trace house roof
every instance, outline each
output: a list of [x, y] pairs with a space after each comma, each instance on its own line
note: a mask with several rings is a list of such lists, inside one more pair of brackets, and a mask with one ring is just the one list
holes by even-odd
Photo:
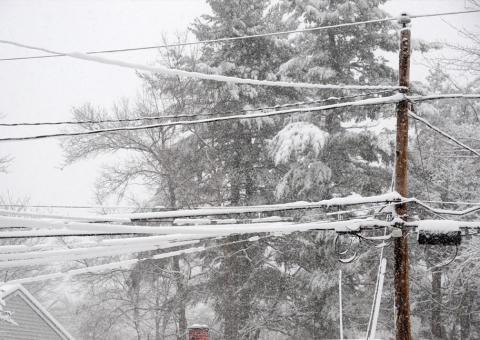
[[74, 340], [74, 337], [52, 316], [40, 303], [33, 295], [20, 284], [4, 284], [0, 286], [0, 298], [5, 301], [9, 296], [16, 295], [22, 298], [27, 304], [31, 306], [35, 313], [54, 329], [59, 335], [66, 340]]

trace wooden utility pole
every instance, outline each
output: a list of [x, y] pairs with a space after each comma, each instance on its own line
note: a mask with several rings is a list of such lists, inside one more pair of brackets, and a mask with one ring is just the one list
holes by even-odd
[[[394, 246], [394, 261], [395, 315], [396, 340], [412, 340], [410, 313], [409, 290], [409, 263], [408, 240], [407, 229], [403, 227], [402, 232], [402, 236], [395, 239]], [[406, 100], [398, 102], [396, 117], [397, 115], [397, 124], [395, 166], [395, 190], [404, 197], [408, 197], [408, 114], [410, 103]], [[410, 19], [407, 14], [402, 14], [398, 22], [402, 25], [400, 34], [399, 71], [399, 85], [406, 88], [401, 90], [404, 94], [408, 93], [410, 71], [411, 37], [410, 29], [406, 26], [410, 23]], [[401, 204], [396, 206], [396, 214], [406, 221], [408, 211], [406, 204]]]

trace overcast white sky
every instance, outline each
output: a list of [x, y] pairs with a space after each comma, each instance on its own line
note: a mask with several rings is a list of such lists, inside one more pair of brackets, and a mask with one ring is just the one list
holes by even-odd
[[[82, 1], [73, 0], [41, 1], [0, 0], [0, 39], [12, 40], [62, 51], [82, 51], [143, 46], [161, 43], [161, 34], [166, 33], [170, 36], [179, 31], [185, 31], [194, 18], [209, 11], [207, 4], [200, 0], [124, 0]], [[88, 102], [107, 108], [122, 97], [133, 98], [141, 85], [133, 71], [116, 67], [65, 58], [0, 62], [0, 114], [4, 115], [2, 121], [37, 121], [62, 120], [71, 118], [71, 108]], [[0, 143], [0, 155], [9, 154], [15, 157], [8, 174], [0, 174], [0, 195], [8, 192], [15, 197], [30, 197], [30, 204], [93, 204], [93, 184], [101, 164], [110, 159], [104, 158], [80, 162], [62, 169], [62, 151], [57, 140], [40, 140], [32, 142]], [[429, 13], [455, 9], [460, 10], [465, 8], [465, 0], [391, 0], [385, 7], [393, 16], [402, 11], [413, 13]], [[458, 41], [457, 33], [438, 18], [414, 20], [412, 31], [413, 37], [433, 41]], [[142, 63], [150, 63], [155, 60], [156, 52], [131, 52], [115, 54], [115, 58]], [[480, 22], [480, 14], [445, 17], [450, 24], [471, 29]], [[35, 55], [31, 51], [0, 45], [0, 58], [29, 55]], [[426, 75], [426, 70], [416, 63], [422, 60], [415, 55], [411, 79], [420, 80]], [[48, 131], [37, 129], [14, 130], [2, 128], [0, 132], [1, 136]]]

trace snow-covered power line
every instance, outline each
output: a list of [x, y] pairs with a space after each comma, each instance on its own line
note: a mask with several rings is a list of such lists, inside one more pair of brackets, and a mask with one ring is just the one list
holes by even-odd
[[[126, 52], [148, 50], [152, 49], [169, 48], [205, 44], [210, 44], [249, 39], [302, 33], [307, 32], [313, 32], [335, 28], [339, 28], [377, 23], [398, 20], [398, 17], [387, 17], [384, 18], [331, 25], [292, 30], [281, 31], [239, 36], [188, 42], [137, 47], [116, 49], [100, 50], [86, 52], [86, 54], [100, 54]], [[465, 14], [479, 12], [480, 10], [467, 10], [463, 11], [457, 11], [434, 13], [426, 14], [410, 15], [410, 18], [421, 18]], [[66, 54], [58, 53], [46, 55], [0, 58], [0, 61], [9, 61], [18, 60], [39, 59], [68, 56]]]
[[480, 202], [460, 201], [448, 201], [430, 200], [422, 200], [423, 203], [441, 204], [444, 205], [470, 205], [479, 206], [480, 204]]
[[328, 89], [351, 90], [367, 90], [390, 89], [401, 89], [404, 88], [400, 86], [382, 85], [347, 85], [325, 84], [319, 84], [295, 82], [275, 81], [251, 79], [228, 76], [175, 69], [168, 68], [164, 66], [151, 66], [100, 57], [78, 52], [71, 52], [63, 53], [39, 47], [28, 45], [7, 40], [0, 40], [0, 43], [29, 49], [42, 51], [55, 54], [63, 54], [72, 58], [110, 65], [131, 69], [138, 70], [170, 76], [208, 80], [231, 83], [253, 85], [277, 87], [302, 88], [311, 89]]
[[[168, 119], [193, 118], [207, 116], [220, 116], [240, 113], [245, 112], [250, 112], [266, 110], [272, 110], [290, 107], [307, 105], [332, 101], [336, 101], [386, 93], [397, 90], [383, 90], [339, 97], [334, 96], [327, 98], [268, 106], [254, 108], [250, 108], [224, 112], [204, 112], [191, 114], [171, 115], [165, 115], [149, 116], [133, 118], [123, 118], [81, 120], [53, 121], [49, 122], [20, 122], [0, 123], [0, 126], [10, 127], [23, 126], [61, 125], [79, 125], [90, 124], [113, 123], [132, 122]], [[415, 102], [446, 99], [480, 99], [480, 94], [434, 94], [430, 95], [425, 95], [405, 96], [409, 100]], [[27, 207], [80, 208], [122, 208], [143, 209], [138, 207], [98, 206], [62, 206], [40, 205], [33, 206], [29, 205]], [[11, 206], [24, 207], [24, 205], [0, 205], [1, 206]]]
[[59, 272], [34, 276], [35, 277], [28, 277], [9, 281], [8, 283], [29, 283], [57, 279], [63, 279], [78, 275], [100, 273], [115, 269], [127, 269], [139, 262], [147, 260], [155, 260], [173, 257], [176, 256], [211, 250], [212, 249], [228, 245], [247, 242], [254, 242], [267, 237], [273, 237], [270, 235], [268, 236], [254, 236], [247, 239], [229, 242], [227, 243], [221, 243], [214, 245], [191, 248], [169, 252], [137, 259], [133, 259], [114, 262], [82, 268], [70, 270], [65, 272]]
[[428, 205], [424, 202], [420, 200], [414, 199], [412, 201], [428, 210], [436, 214], [445, 215], [465, 216], [466, 215], [471, 214], [480, 210], [480, 206], [478, 205], [473, 206], [473, 207], [462, 210], [456, 210], [446, 209], [434, 208]]
[[26, 204], [0, 204], [0, 207], [5, 208], [25, 208], [23, 209], [32, 208], [37, 208], [72, 209], [103, 209], [114, 210], [119, 209], [142, 210], [146, 210], [165, 209], [165, 206], [153, 206], [147, 207], [131, 206], [111, 205], [107, 206], [101, 205], [54, 205], [42, 204], [38, 205]]
[[[312, 230], [336, 230], [336, 228], [346, 228], [350, 231], [357, 230], [361, 227], [365, 227], [370, 226], [370, 221], [363, 219], [355, 219], [347, 222], [343, 221], [335, 222], [308, 222], [304, 223], [286, 222], [253, 223], [237, 224], [204, 225], [186, 226], [161, 225], [153, 226], [124, 225], [103, 223], [92, 223], [78, 222], [56, 221], [28, 218], [14, 217], [6, 217], [2, 216], [0, 219], [0, 228], [7, 231], [0, 231], [0, 238], [25, 237], [44, 237], [44, 235], [55, 236], [72, 234], [77, 235], [84, 233], [87, 235], [95, 235], [95, 233], [110, 234], [120, 234], [122, 233], [134, 235], [138, 234], [143, 235], [176, 235], [180, 234], [184, 235], [199, 234], [204, 238], [211, 237], [220, 237], [237, 234], [264, 233], [276, 232], [283, 233], [289, 233]], [[11, 231], [10, 228], [21, 229], [27, 228], [32, 230], [18, 230]], [[378, 225], [377, 220], [374, 225]]]
[[159, 243], [155, 244], [145, 244], [133, 246], [113, 246], [71, 249], [66, 249], [46, 251], [39, 251], [27, 253], [16, 253], [4, 255], [2, 261], [0, 261], [0, 269], [12, 268], [28, 266], [34, 266], [50, 264], [54, 262], [65, 262], [104, 257], [108, 257], [139, 253], [148, 251], [152, 251], [162, 249], [169, 249], [184, 246], [191, 245], [199, 241], [186, 241], [168, 244]]
[[149, 125], [131, 126], [118, 127], [76, 132], [67, 132], [46, 134], [30, 136], [0, 138], [0, 142], [13, 141], [23, 141], [49, 138], [66, 137], [92, 135], [104, 133], [109, 133], [123, 131], [130, 131], [150, 129], [171, 126], [180, 126], [200, 124], [225, 121], [260, 118], [295, 113], [316, 112], [348, 107], [356, 107], [363, 106], [380, 105], [400, 102], [406, 98], [403, 94], [398, 93], [394, 95], [377, 98], [372, 98], [354, 101], [333, 104], [314, 107], [300, 108], [268, 112], [262, 112], [243, 115], [236, 115], [211, 118], [196, 120], [172, 121]]
[[[318, 230], [328, 230], [356, 232], [374, 225], [382, 224], [383, 222], [378, 220], [362, 219], [355, 219], [346, 221], [301, 223], [289, 226], [281, 225], [280, 223], [261, 226], [258, 228], [251, 228], [245, 229], [245, 226], [240, 225], [235, 228], [229, 228], [228, 233], [215, 233], [211, 235], [205, 235], [201, 232], [196, 235], [186, 235], [182, 238], [177, 236], [180, 240], [175, 242], [171, 239], [163, 239], [158, 237], [150, 239], [144, 238], [138, 242], [133, 239], [114, 245], [67, 249], [26, 252], [20, 253], [9, 253], [0, 256], [0, 269], [38, 265], [43, 265], [55, 262], [73, 261], [84, 259], [115, 256], [130, 253], [136, 253], [160, 249], [167, 249], [179, 246], [191, 245], [195, 242], [205, 239], [209, 236], [213, 238], [227, 236], [233, 234], [244, 234], [267, 233], [275, 232], [278, 235], [301, 231]], [[164, 227], [159, 227], [156, 229], [164, 229]], [[191, 231], [197, 230], [196, 226]]]
[[[67, 231], [80, 232], [87, 232], [120, 233], [161, 235], [182, 234], [200, 234], [208, 236], [223, 236], [238, 233], [263, 232], [291, 232], [311, 229], [313, 225], [306, 223], [291, 223], [286, 222], [243, 224], [204, 225], [188, 226], [175, 226], [171, 225], [167, 226], [160, 225], [154, 226], [126, 225], [120, 224], [98, 223], [90, 223], [71, 221], [41, 219], [17, 217], [12, 217], [0, 216], [0, 229], [21, 228], [38, 229], [36, 230], [27, 230], [23, 233], [34, 233], [40, 231], [54, 231], [61, 234]], [[13, 231], [0, 231], [0, 238], [5, 235], [9, 235], [17, 232]]]
[[409, 111], [409, 116], [414, 119], [424, 124], [431, 129], [438, 133], [465, 149], [471, 152], [480, 157], [480, 153], [460, 141], [429, 122], [425, 119], [419, 116], [415, 113], [411, 111]]
[[97, 238], [71, 242], [51, 243], [53, 242], [35, 244], [31, 245], [22, 244], [8, 245], [0, 246], [0, 259], [5, 260], [10, 253], [17, 253], [15, 254], [24, 253], [59, 249], [73, 249], [74, 246], [76, 249], [85, 248], [89, 248], [107, 246], [113, 246], [113, 247], [147, 244], [154, 243], [164, 243], [197, 240], [199, 235], [191, 234], [189, 235], [167, 235], [155, 236], [137, 237], [107, 238], [97, 239]]
[[[375, 228], [396, 227], [403, 222], [405, 226], [428, 232], [441, 233], [447, 233], [460, 230], [460, 228], [480, 228], [480, 222], [471, 222], [448, 220], [426, 220], [411, 222], [405, 222], [399, 219], [396, 219], [390, 222], [372, 219], [367, 219], [363, 220], [341, 221], [332, 222], [318, 223], [318, 230], [334, 230], [338, 232], [355, 232], [359, 231], [363, 228]], [[139, 259], [132, 259], [84, 268], [76, 269], [65, 272], [60, 272], [47, 274], [10, 281], [9, 283], [28, 283], [53, 279], [68, 278], [72, 276], [91, 273], [99, 273], [114, 269], [129, 268], [140, 261], [151, 259], [158, 259], [171, 257], [179, 255], [198, 252], [225, 245], [224, 242], [220, 244], [208, 247], [202, 247], [190, 248], [161, 254], [150, 257]], [[232, 243], [256, 241], [264, 237], [270, 237], [270, 235], [261, 237], [255, 236], [245, 240], [236, 241]]]
[[[288, 107], [305, 105], [345, 99], [361, 97], [390, 92], [395, 90], [385, 90], [347, 96], [336, 97], [291, 103], [262, 107], [217, 113], [212, 112], [178, 115], [164, 115], [133, 118], [117, 119], [81, 120], [77, 121], [73, 120], [67, 121], [45, 122], [29, 122], [7, 123], [0, 123], [0, 126], [10, 127], [21, 126], [63, 125], [75, 125], [130, 122], [167, 119], [192, 118], [204, 116], [219, 116], [219, 119], [207, 120], [195, 120], [168, 122], [149, 125], [143, 125], [131, 127], [119, 127], [119, 129], [127, 130], [146, 129], [176, 125], [182, 125], [206, 123], [219, 120], [238, 119], [259, 118], [254, 114], [242, 115], [222, 116], [243, 112], [250, 112], [266, 110], [271, 110]], [[480, 99], [480, 94], [434, 94], [436, 95], [418, 96], [405, 96], [408, 100], [416, 102], [434, 100], [458, 98], [469, 99]], [[91, 208], [113, 208], [152, 209], [157, 207], [148, 208], [107, 206], [66, 206], [36, 205], [27, 207], [78, 208], [84, 209]], [[320, 111], [319, 108], [302, 108], [297, 110], [268, 112], [269, 115], [294, 113], [308, 111]], [[44, 138], [48, 138], [43, 136], [36, 138], [31, 137], [18, 139], [22, 140]], [[25, 205], [0, 205], [10, 207], [14, 206], [18, 207], [22, 207]], [[50, 137], [60, 137], [64, 134], [56, 134]], [[374, 99], [390, 98], [388, 97], [379, 97]], [[17, 140], [14, 137], [6, 140]], [[383, 104], [388, 102], [379, 102], [376, 104]], [[326, 106], [325, 110], [330, 108]], [[261, 117], [266, 116], [262, 114]]]
[[[110, 217], [114, 221], [132, 222], [131, 221], [180, 218], [213, 216], [224, 215], [254, 213], [259, 213], [321, 208], [361, 205], [366, 204], [393, 203], [408, 202], [408, 200], [401, 197], [397, 192], [392, 192], [383, 194], [365, 197], [356, 194], [348, 196], [329, 199], [313, 202], [309, 202], [301, 201], [279, 204], [244, 206], [238, 206], [214, 207], [191, 209], [139, 213], [98, 215], [98, 221], [110, 221]], [[338, 214], [343, 212], [334, 212]]]
[[[480, 203], [469, 202], [473, 207], [462, 210], [457, 210], [433, 208], [424, 201], [414, 198], [405, 198], [393, 192], [381, 195], [366, 197], [355, 195], [339, 198], [328, 199], [315, 202], [305, 202], [301, 201], [288, 203], [267, 205], [214, 207], [182, 210], [166, 210], [154, 212], [141, 212], [125, 214], [106, 214], [70, 216], [66, 215], [44, 214], [7, 210], [0, 210], [0, 228], [15, 227], [21, 227], [25, 221], [39, 221], [36, 227], [46, 228], [50, 225], [55, 226], [68, 227], [68, 223], [85, 222], [95, 222], [95, 224], [86, 224], [91, 231], [91, 226], [102, 226], [101, 222], [128, 223], [138, 221], [173, 220], [174, 225], [202, 224], [206, 226], [219, 225], [229, 225], [240, 223], [239, 219], [216, 220], [212, 223], [208, 223], [210, 219], [193, 220], [188, 218], [238, 214], [260, 213], [323, 208], [357, 205], [375, 204], [361, 209], [326, 212], [321, 215], [330, 216], [348, 214], [375, 208], [382, 208], [392, 204], [407, 203], [415, 203], [434, 213], [461, 216], [469, 214], [480, 210]], [[286, 222], [280, 218], [275, 217], [248, 219], [244, 222], [250, 223]], [[9, 219], [9, 217], [29, 217], [34, 219]], [[447, 202], [455, 205], [457, 202]], [[435, 202], [442, 203], [440, 200]], [[463, 204], [466, 202], [458, 202]]]
[[[101, 221], [101, 215], [86, 215], [76, 216], [66, 215], [48, 214], [27, 212], [23, 211], [19, 211], [4, 209], [0, 209], [0, 216], [15, 216], [44, 218], [60, 220], [72, 220], [90, 222], [96, 222]], [[114, 217], [110, 217], [105, 221], [112, 222], [119, 222], [121, 223], [125, 222], [129, 222], [124, 219], [120, 218], [115, 219]]]
[[451, 93], [449, 94], [439, 94], [421, 95], [417, 95], [407, 96], [407, 99], [414, 102], [428, 101], [432, 100], [451, 99], [480, 99], [480, 94], [467, 94]]
[[21, 126], [61, 125], [77, 125], [90, 124], [113, 123], [131, 122], [142, 121], [168, 119], [189, 118], [193, 118], [205, 116], [218, 116], [242, 113], [243, 112], [249, 112], [267, 110], [272, 110], [290, 107], [321, 103], [331, 101], [337, 101], [380, 94], [389, 93], [397, 90], [381, 90], [383, 91], [378, 91], [338, 97], [334, 96], [327, 98], [275, 105], [254, 108], [250, 108], [224, 112], [206, 112], [190, 114], [172, 115], [164, 115], [117, 119], [79, 120], [58, 121], [52, 122], [24, 122], [4, 123], [0, 123], [0, 126], [10, 127]]
[[208, 247], [197, 247], [183, 250], [179, 250], [139, 259], [133, 259], [114, 262], [82, 268], [70, 270], [69, 271], [52, 273], [12, 280], [7, 283], [12, 284], [16, 284], [18, 283], [23, 284], [58, 279], [65, 279], [84, 274], [94, 274], [114, 270], [123, 269], [127, 269], [139, 262], [146, 260], [154, 260], [168, 258], [176, 256], [194, 253], [208, 250]]

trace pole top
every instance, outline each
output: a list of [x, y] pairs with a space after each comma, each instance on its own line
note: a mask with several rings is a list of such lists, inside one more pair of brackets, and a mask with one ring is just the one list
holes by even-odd
[[402, 28], [406, 28], [409, 23], [410, 25], [411, 19], [408, 13], [404, 12], [402, 12], [398, 18], [397, 21], [402, 27]]

